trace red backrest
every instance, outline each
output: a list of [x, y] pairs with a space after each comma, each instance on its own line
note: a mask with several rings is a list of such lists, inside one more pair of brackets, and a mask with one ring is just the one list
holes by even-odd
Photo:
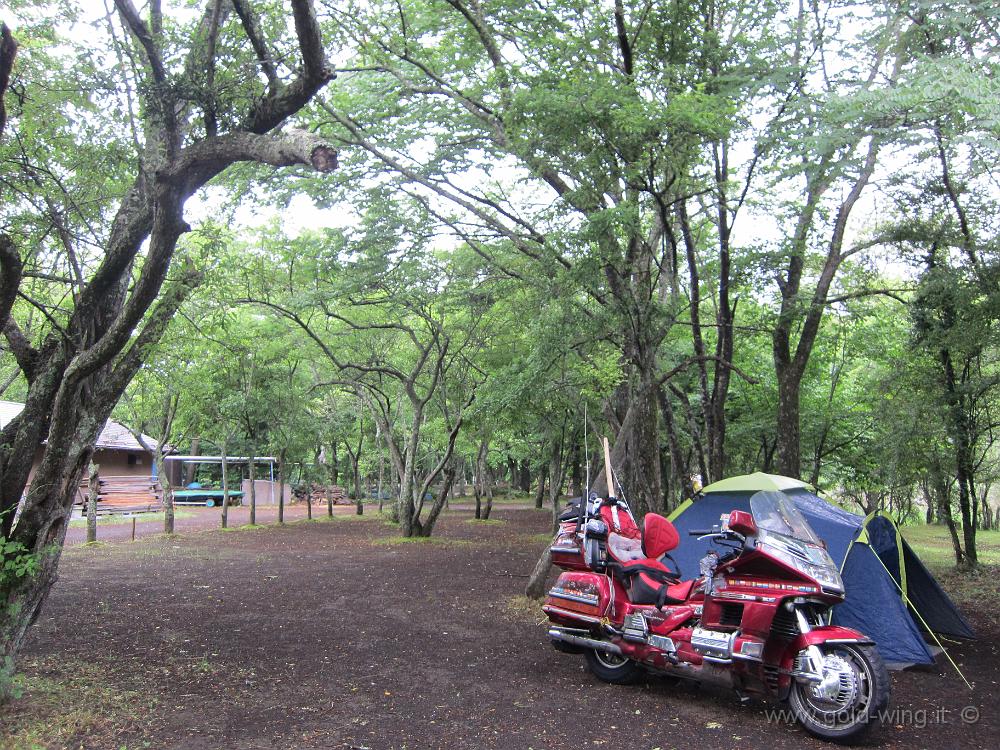
[[607, 525], [610, 533], [617, 533], [627, 538], [638, 539], [641, 537], [641, 532], [627, 511], [620, 507], [616, 515], [612, 507], [605, 505], [600, 508], [600, 515]]
[[679, 536], [673, 524], [666, 518], [654, 513], [647, 513], [644, 518], [643, 541], [643, 549], [648, 558], [657, 559], [666, 553], [676, 548], [679, 543]]

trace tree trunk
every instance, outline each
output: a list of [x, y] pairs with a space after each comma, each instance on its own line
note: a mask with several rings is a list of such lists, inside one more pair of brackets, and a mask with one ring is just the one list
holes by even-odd
[[255, 482], [256, 478], [255, 465], [255, 457], [252, 450], [249, 458], [248, 469], [250, 496], [250, 509], [249, 522], [251, 526], [256, 525], [256, 491]]
[[926, 508], [925, 517], [925, 523], [928, 525], [934, 524], [935, 520], [934, 508], [935, 504], [930, 492], [929, 481], [926, 477], [920, 480], [920, 485], [921, 491]]
[[481, 520], [489, 520], [493, 506], [494, 492], [491, 468], [487, 464], [483, 471], [484, 479], [484, 495], [486, 500], [481, 518]]
[[664, 495], [660, 470], [659, 447], [658, 410], [656, 399], [656, 379], [655, 362], [649, 361], [638, 371], [638, 383], [632, 394], [630, 407], [635, 413], [631, 431], [623, 424], [627, 446], [626, 475], [629, 504], [638, 517], [662, 506]]
[[537, 509], [542, 509], [545, 496], [546, 484], [548, 473], [548, 467], [544, 465], [539, 469], [538, 476], [538, 483], [534, 498], [534, 507]]
[[464, 456], [460, 460], [460, 466], [458, 474], [458, 493], [463, 499], [467, 494], [467, 462]]
[[964, 557], [959, 564], [964, 567], [974, 568], [979, 564], [976, 545], [976, 508], [977, 500], [974, 488], [975, 461], [973, 455], [974, 436], [969, 415], [970, 408], [964, 390], [965, 384], [958, 375], [949, 350], [945, 349], [939, 353], [944, 379], [948, 409], [949, 436], [953, 447], [964, 545]]
[[[193, 463], [189, 463], [184, 470], [183, 484], [185, 487], [194, 482], [197, 464]], [[190, 447], [190, 455], [195, 456], [200, 456], [200, 445], [201, 441], [200, 436], [196, 436], [191, 440]]]
[[[582, 497], [585, 491], [583, 486], [584, 482], [581, 461], [581, 446], [579, 440], [573, 439], [570, 452], [570, 494], [574, 497]], [[574, 429], [574, 439], [577, 433]]]
[[680, 441], [667, 389], [662, 385], [657, 388], [657, 395], [660, 412], [663, 417], [667, 435], [673, 488], [674, 492], [668, 494], [667, 508], [672, 509], [684, 499], [693, 496], [693, 487], [684, 456], [680, 446]]
[[224, 529], [228, 527], [228, 514], [229, 500], [228, 475], [227, 440], [223, 439], [221, 447], [221, 461], [222, 483], [222, 490], [223, 494], [222, 501], [221, 527]]
[[381, 515], [383, 508], [383, 497], [384, 461], [384, 455], [382, 445], [379, 449], [378, 472], [378, 481], [377, 485], [378, 505], [379, 514]]
[[359, 466], [360, 454], [355, 454], [352, 458], [352, 464], [354, 488], [356, 504], [356, 515], [361, 516], [364, 512], [364, 497], [361, 488], [361, 479]]
[[420, 530], [421, 536], [430, 537], [439, 515], [444, 507], [448, 502], [457, 473], [457, 468], [453, 463], [449, 463], [443, 471], [444, 477], [438, 496], [434, 501], [425, 520], [421, 523]]
[[283, 447], [279, 453], [278, 462], [279, 488], [278, 513], [278, 524], [284, 524], [284, 494], [286, 483], [286, 458], [287, 448]]
[[954, 521], [951, 505], [950, 491], [947, 480], [941, 467], [933, 462], [931, 466], [932, 475], [937, 497], [937, 512], [938, 518], [943, 520], [947, 527], [952, 541], [957, 566], [963, 566], [964, 556], [957, 527]]
[[553, 531], [558, 528], [558, 517], [560, 513], [559, 503], [563, 484], [565, 477], [565, 466], [562, 460], [562, 444], [561, 437], [559, 443], [553, 446], [548, 468], [549, 480], [549, 498], [552, 508], [552, 527]]
[[160, 483], [162, 494], [162, 501], [164, 517], [164, 534], [170, 536], [174, 534], [175, 526], [175, 511], [173, 489], [170, 479], [165, 473], [165, 463], [159, 455], [153, 458], [157, 462], [158, 468], [158, 476]]
[[477, 520], [481, 519], [482, 505], [482, 492], [481, 467], [477, 457], [474, 466], [473, 481], [472, 481], [475, 503], [474, 518]]
[[538, 600], [544, 597], [547, 591], [546, 584], [551, 566], [551, 541], [546, 547], [529, 577], [525, 590], [525, 595], [530, 599]]
[[[489, 442], [485, 439], [480, 441], [476, 463], [479, 488], [477, 496], [476, 519], [488, 520], [492, 509], [493, 499], [493, 479], [491, 469], [488, 462]], [[479, 499], [480, 495], [485, 498], [485, 505], [481, 507]]]
[[778, 398], [776, 418], [776, 467], [779, 474], [798, 479], [801, 473], [800, 452], [800, 398], [801, 376], [793, 365], [777, 365]]
[[528, 459], [522, 459], [519, 465], [519, 476], [518, 489], [523, 493], [529, 493], [531, 490], [531, 467]]

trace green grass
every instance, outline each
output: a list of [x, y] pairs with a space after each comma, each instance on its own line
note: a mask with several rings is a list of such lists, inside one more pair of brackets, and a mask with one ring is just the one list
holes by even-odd
[[[934, 525], [901, 526], [901, 533], [925, 564], [934, 568], [954, 567], [955, 559], [951, 537], [947, 527]], [[1000, 565], [1000, 531], [978, 531], [976, 535], [977, 539], [977, 552], [980, 563], [987, 565]]]
[[155, 705], [155, 698], [147, 694], [115, 687], [101, 667], [88, 662], [67, 660], [63, 657], [50, 656], [24, 662], [21, 666], [26, 672], [15, 677], [21, 697], [2, 707], [3, 719], [0, 725], [0, 750], [27, 750], [100, 746], [119, 747], [115, 741], [125, 730], [140, 728]]
[[257, 531], [272, 528], [272, 524], [254, 524], [248, 523], [232, 528], [232, 527], [225, 530], [246, 531]]
[[505, 603], [505, 608], [512, 617], [519, 620], [537, 623], [545, 620], [546, 616], [541, 608], [542, 602], [530, 599], [523, 595], [519, 595], [507, 599]]
[[392, 521], [390, 511], [385, 508], [381, 513], [377, 509], [377, 504], [371, 509], [366, 508], [364, 515], [357, 515], [355, 511], [350, 514], [335, 516], [336, 520], [343, 522], [378, 521], [391, 525], [398, 525], [398, 523]]
[[394, 536], [383, 537], [373, 540], [371, 543], [382, 546], [392, 546], [410, 544], [423, 544], [452, 547], [471, 547], [477, 545], [473, 540], [456, 539], [441, 537], [407, 537], [399, 535], [392, 535]]
[[[162, 522], [163, 518], [163, 511], [135, 514], [131, 516], [117, 515], [110, 515], [98, 516], [97, 521], [98, 526], [111, 526], [131, 524], [133, 520], [140, 523], [158, 520]], [[175, 510], [174, 516], [175, 520], [195, 517], [196, 514], [190, 511], [181, 511]], [[86, 527], [87, 523], [87, 518], [79, 518], [70, 521], [70, 527], [75, 528]]]
[[915, 525], [901, 527], [901, 533], [916, 553], [959, 607], [967, 613], [975, 611], [981, 623], [986, 622], [988, 627], [1000, 627], [1000, 572], [1000, 531], [977, 531], [977, 551], [980, 567], [973, 572], [957, 569], [950, 533], [946, 527], [933, 525]]
[[507, 521], [500, 519], [477, 519], [473, 518], [465, 521], [465, 523], [476, 525], [490, 525], [494, 526], [505, 525]]

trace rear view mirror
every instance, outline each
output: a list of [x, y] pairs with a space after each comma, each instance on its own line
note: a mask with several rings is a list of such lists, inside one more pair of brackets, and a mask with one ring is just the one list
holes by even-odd
[[755, 535], [758, 531], [752, 515], [745, 511], [734, 510], [730, 513], [728, 524], [729, 529], [744, 536], [748, 536]]

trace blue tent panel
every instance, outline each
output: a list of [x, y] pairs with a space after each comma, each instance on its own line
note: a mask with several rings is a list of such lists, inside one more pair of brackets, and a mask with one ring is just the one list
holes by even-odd
[[899, 533], [896, 527], [886, 517], [874, 516], [867, 525], [869, 543], [896, 583], [902, 586], [902, 579], [900, 575], [900, 556], [906, 571], [905, 583], [911, 612], [917, 623], [926, 622], [926, 626], [938, 633], [966, 638], [975, 637], [972, 629], [957, 608]]
[[897, 586], [875, 558], [875, 551], [866, 544], [857, 544], [852, 548], [842, 571], [847, 596], [844, 602], [834, 608], [832, 622], [861, 632], [874, 640], [885, 662], [933, 664], [933, 657], [901, 598]]
[[962, 638], [975, 638], [974, 632], [959, 610], [913, 551], [905, 539], [901, 539], [907, 576], [908, 598], [930, 628], [936, 632]]

